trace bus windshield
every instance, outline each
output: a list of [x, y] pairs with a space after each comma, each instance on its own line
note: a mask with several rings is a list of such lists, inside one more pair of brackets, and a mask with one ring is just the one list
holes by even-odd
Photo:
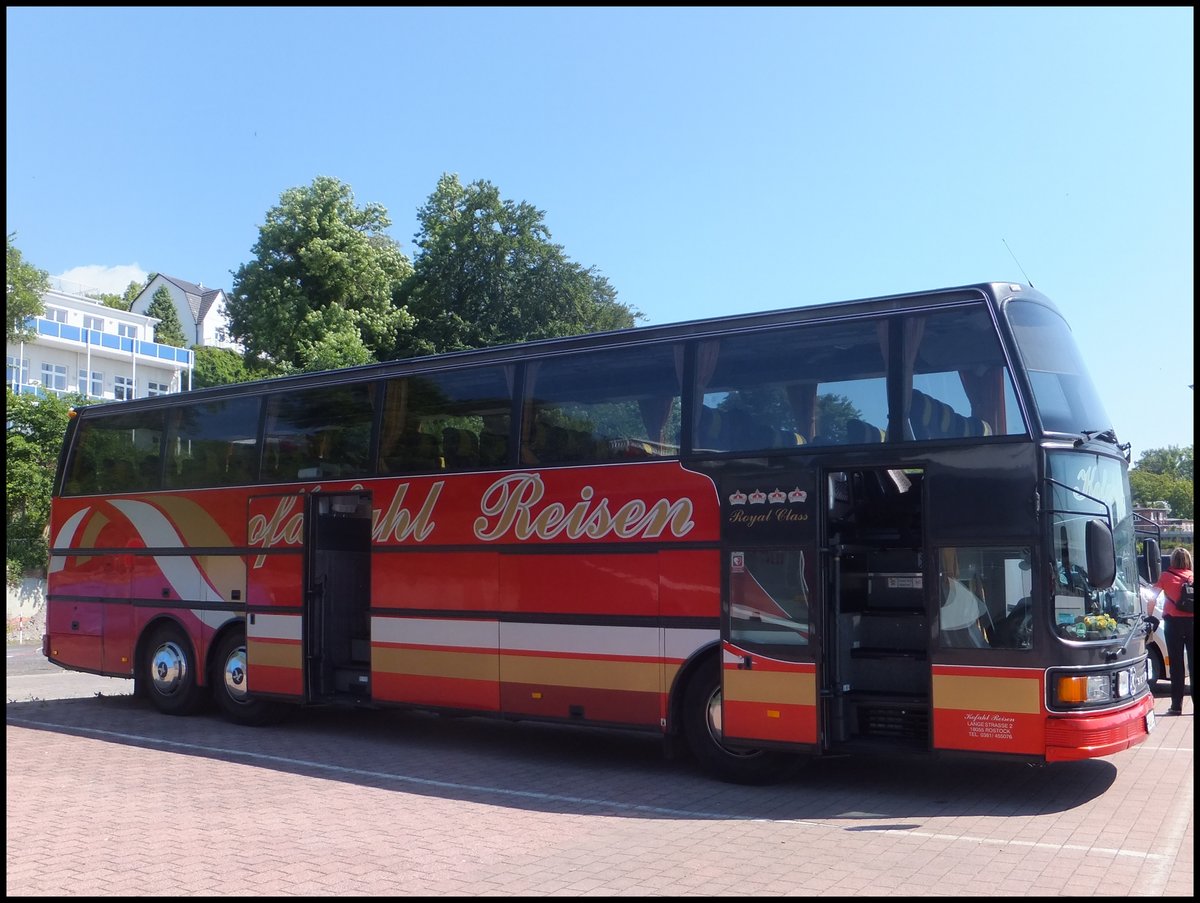
[[[1049, 455], [1049, 474], [1055, 482], [1051, 484], [1053, 501], [1051, 546], [1055, 568], [1054, 607], [1055, 628], [1060, 637], [1071, 640], [1103, 640], [1127, 636], [1141, 624], [1133, 513], [1123, 462], [1098, 455], [1073, 452], [1054, 452]], [[1087, 579], [1088, 567], [1085, 545], [1085, 524], [1094, 518], [1107, 516], [1097, 503], [1098, 498], [1107, 506], [1113, 529], [1117, 566], [1116, 579], [1111, 587], [1103, 589], [1094, 588]]]

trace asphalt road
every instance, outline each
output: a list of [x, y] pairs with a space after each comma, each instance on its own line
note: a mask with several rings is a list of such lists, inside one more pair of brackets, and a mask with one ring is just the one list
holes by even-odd
[[[1193, 719], [1190, 699], [1182, 717], [1162, 718], [1147, 743], [1106, 759], [1036, 768], [1008, 763], [859, 758], [819, 760], [783, 784], [742, 788], [712, 781], [687, 760], [665, 761], [658, 741], [641, 735], [373, 710], [311, 709], [270, 728], [237, 728], [210, 712], [185, 719], [162, 716], [131, 695], [132, 682], [65, 672], [45, 662], [36, 647], [7, 648], [6, 863], [7, 895], [465, 896], [1193, 896]], [[1160, 688], [1155, 710], [1162, 714], [1169, 700]]]

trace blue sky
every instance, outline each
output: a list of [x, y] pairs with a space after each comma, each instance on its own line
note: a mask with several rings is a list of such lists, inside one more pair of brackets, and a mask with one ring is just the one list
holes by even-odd
[[568, 257], [603, 274], [649, 324], [997, 280], [1030, 281], [1053, 299], [1071, 322], [1122, 442], [1132, 442], [1134, 459], [1149, 448], [1193, 445], [1194, 19], [1193, 8], [524, 8], [46, 9], [7, 7], [7, 227], [27, 260], [53, 275], [115, 292], [150, 270], [229, 290], [233, 271], [251, 259], [260, 224], [284, 191], [330, 175], [352, 186], [357, 203], [386, 206], [393, 236], [411, 258], [418, 212], [444, 172], [493, 183], [505, 199], [533, 204]]

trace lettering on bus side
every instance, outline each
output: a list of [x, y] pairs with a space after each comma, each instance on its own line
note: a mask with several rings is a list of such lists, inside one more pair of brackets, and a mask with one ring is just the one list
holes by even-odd
[[666, 529], [677, 539], [687, 535], [694, 527], [692, 501], [685, 497], [672, 502], [664, 498], [650, 504], [641, 499], [628, 500], [615, 511], [610, 511], [607, 498], [595, 499], [595, 489], [587, 484], [579, 490], [580, 500], [569, 507], [561, 502], [552, 502], [539, 509], [534, 509], [546, 492], [541, 476], [531, 473], [517, 473], [505, 476], [493, 483], [483, 494], [480, 504], [481, 516], [474, 521], [474, 537], [485, 542], [501, 539], [510, 534], [517, 540], [565, 538], [598, 540], [610, 535], [624, 539], [635, 538], [652, 539], [660, 537]]
[[[653, 540], [667, 535], [680, 540], [696, 528], [693, 500], [685, 496], [672, 501], [664, 497], [652, 502], [639, 498], [626, 499], [614, 509], [607, 497], [599, 496], [592, 485], [579, 486], [577, 502], [543, 502], [547, 490], [540, 474], [524, 472], [502, 476], [483, 489], [471, 530], [473, 538], [482, 542], [566, 539], [592, 541], [608, 538]], [[409, 483], [399, 483], [386, 509], [374, 509], [372, 516], [372, 542], [386, 544], [429, 541], [438, 525], [434, 515], [444, 492], [446, 480], [433, 481], [422, 500]], [[303, 511], [299, 504], [301, 495], [280, 496], [273, 511], [254, 514], [248, 522], [248, 544], [262, 549], [300, 545], [303, 541]], [[458, 542], [459, 531], [451, 524], [442, 528], [440, 540]], [[260, 554], [253, 565], [261, 568], [264, 559]], [[363, 490], [362, 484], [355, 484], [354, 490]]]

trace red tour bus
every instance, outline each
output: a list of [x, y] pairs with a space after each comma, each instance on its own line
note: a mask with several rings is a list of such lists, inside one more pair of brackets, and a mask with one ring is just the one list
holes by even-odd
[[394, 706], [655, 732], [685, 741], [701, 764], [726, 781], [767, 781], [804, 756], [891, 751], [993, 755], [1043, 762], [1106, 756], [1140, 743], [1154, 727], [1125, 447], [1119, 445], [1066, 324], [1051, 302], [1026, 285], [995, 283], [497, 347], [82, 408], [72, 414], [54, 489], [45, 655], [65, 668], [127, 678], [165, 714], [190, 714], [209, 694], [233, 721], [266, 722], [289, 703]]

